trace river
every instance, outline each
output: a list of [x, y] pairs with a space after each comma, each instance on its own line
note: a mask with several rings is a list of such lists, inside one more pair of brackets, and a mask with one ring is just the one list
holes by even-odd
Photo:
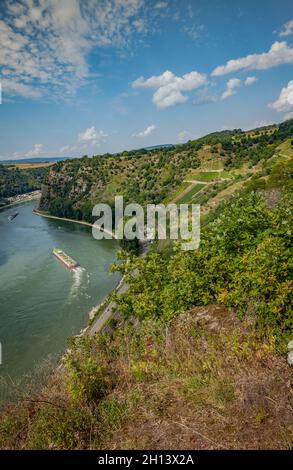
[[[95, 240], [91, 235], [91, 228], [73, 223], [45, 218], [33, 214], [32, 210], [36, 204], [36, 200], [0, 211], [0, 338], [2, 357], [0, 368], [0, 401], [9, 399], [9, 388], [7, 382], [15, 383], [23, 376], [34, 371], [50, 356], [59, 356], [67, 346], [67, 338], [79, 332], [88, 322], [88, 311], [97, 304], [117, 285], [119, 274], [109, 274], [109, 268], [116, 258], [117, 240]], [[54, 247], [59, 247], [80, 263], [81, 268], [72, 273], [51, 254]], [[16, 212], [20, 214], [12, 221], [8, 221], [8, 216]]]

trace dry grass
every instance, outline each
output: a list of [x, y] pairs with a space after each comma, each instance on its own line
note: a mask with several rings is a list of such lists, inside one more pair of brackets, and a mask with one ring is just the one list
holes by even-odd
[[234, 313], [219, 304], [205, 307], [197, 307], [173, 320], [167, 327], [157, 322], [151, 321], [132, 327], [120, 325], [115, 331], [113, 337], [103, 336], [93, 339], [90, 347], [83, 348], [81, 356], [76, 358], [81, 371], [89, 356], [94, 363], [103, 366], [107, 387], [97, 390], [97, 396], [89, 401], [81, 401], [73, 398], [64, 385], [68, 379], [64, 372], [55, 375], [40, 395], [32, 402], [22, 402], [4, 416], [0, 428], [1, 448], [99, 449], [292, 449], [293, 414], [292, 387], [292, 373], [284, 358], [277, 356], [274, 350], [274, 337], [264, 342], [255, 333], [252, 320], [241, 324]]
[[[27, 169], [29, 170], [35, 168], [48, 167], [53, 165], [55, 163], [53, 162], [37, 162], [33, 163], [21, 163], [9, 164], [12, 170], [14, 168], [21, 169]], [[11, 166], [12, 165], [14, 166]]]
[[245, 181], [239, 181], [234, 183], [233, 183], [226, 188], [219, 192], [217, 195], [210, 199], [208, 201], [201, 209], [203, 215], [207, 214], [209, 211], [215, 209], [222, 201], [227, 199], [232, 196], [235, 192], [240, 190], [244, 185]]
[[121, 367], [125, 374], [124, 379], [127, 385], [122, 393], [115, 392], [116, 399], [125, 405], [128, 410], [128, 416], [120, 427], [103, 444], [103, 448], [120, 449], [134, 448], [153, 449], [249, 449], [290, 448], [292, 444], [293, 419], [292, 398], [292, 379], [289, 368], [284, 360], [274, 355], [272, 344], [263, 344], [257, 340], [249, 327], [239, 323], [233, 314], [219, 306], [211, 306], [207, 308], [197, 308], [186, 314], [180, 316], [167, 331], [163, 348], [149, 341], [148, 361], [140, 361], [138, 367], [142, 375], [135, 385], [129, 374], [130, 365], [122, 362]]

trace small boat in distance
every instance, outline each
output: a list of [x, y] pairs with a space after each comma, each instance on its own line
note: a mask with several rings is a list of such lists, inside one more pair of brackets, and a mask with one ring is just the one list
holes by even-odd
[[19, 215], [19, 213], [17, 212], [13, 214], [8, 217], [8, 220], [11, 221]]
[[68, 255], [61, 250], [57, 248], [54, 248], [53, 251], [53, 255], [60, 261], [70, 270], [74, 270], [79, 267], [79, 263], [78, 263]]

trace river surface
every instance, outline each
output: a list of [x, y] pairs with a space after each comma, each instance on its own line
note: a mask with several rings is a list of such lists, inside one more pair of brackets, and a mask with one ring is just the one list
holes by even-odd
[[[0, 400], [6, 400], [9, 393], [6, 382], [16, 383], [24, 376], [36, 369], [50, 356], [59, 356], [66, 347], [68, 337], [79, 332], [88, 323], [88, 311], [97, 304], [117, 285], [119, 274], [109, 274], [109, 268], [116, 258], [117, 240], [95, 240], [91, 234], [91, 228], [73, 223], [40, 217], [32, 213], [36, 200], [0, 211], [0, 340], [2, 352], [2, 363], [0, 367]], [[70, 271], [51, 254], [54, 247], [60, 248], [81, 264], [75, 273]], [[8, 216], [16, 212], [20, 213], [12, 222], [8, 221]]]

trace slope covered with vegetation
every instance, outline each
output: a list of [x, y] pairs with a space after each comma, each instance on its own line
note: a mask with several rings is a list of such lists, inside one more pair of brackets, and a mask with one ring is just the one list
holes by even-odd
[[[184, 154], [192, 156], [194, 164], [183, 168], [177, 185], [167, 184], [169, 194], [158, 189], [160, 199], [198, 201], [203, 203], [201, 243], [197, 251], [182, 252], [179, 242], [155, 242], [144, 259], [121, 252], [119, 262], [112, 269], [121, 271], [130, 287], [126, 292], [111, 295], [118, 307], [117, 315], [109, 324], [107, 333], [73, 339], [64, 361], [65, 368], [56, 372], [42, 389], [22, 396], [20, 402], [10, 406], [3, 414], [0, 426], [0, 444], [2, 448], [75, 449], [87, 448], [226, 449], [293, 448], [292, 424], [293, 414], [292, 372], [286, 361], [287, 344], [293, 337], [292, 286], [292, 226], [293, 162], [290, 149], [293, 133], [293, 120], [267, 131], [245, 135], [240, 131], [217, 133], [166, 152], [166, 165], [184, 162]], [[76, 195], [76, 175], [91, 168], [89, 159], [63, 163], [49, 173], [43, 197], [43, 207], [50, 207], [59, 182], [75, 168], [65, 193]], [[133, 173], [139, 178], [141, 162], [147, 157], [133, 155]], [[90, 204], [95, 200], [80, 182], [81, 199]], [[130, 200], [131, 177], [127, 177], [119, 182]], [[155, 164], [149, 167], [148, 174], [160, 176], [165, 169], [164, 164], [159, 170]], [[101, 158], [101, 166], [113, 165], [114, 157]], [[142, 191], [141, 202], [149, 201], [151, 197]], [[147, 155], [150, 161], [158, 158], [158, 151]], [[198, 188], [198, 175], [213, 174], [200, 178], [204, 188]], [[107, 173], [105, 181], [112, 181], [116, 175]], [[77, 210], [78, 200], [73, 198], [72, 211]], [[124, 156], [117, 156], [117, 162], [122, 165]], [[110, 193], [101, 189], [100, 197]]]
[[21, 169], [17, 168], [12, 165], [4, 165], [0, 164], [0, 199], [3, 199], [17, 195], [40, 189], [43, 181], [48, 171], [47, 167], [39, 167], [28, 169]]
[[[141, 150], [112, 155], [108, 154], [91, 158], [86, 157], [57, 163], [51, 167], [43, 187], [43, 194], [40, 204], [40, 209], [49, 212], [53, 215], [84, 220], [91, 222], [92, 218], [91, 214], [93, 205], [98, 202], [104, 202], [113, 203], [115, 195], [123, 195], [126, 202], [136, 202], [141, 204], [158, 203], [173, 197], [193, 170], [199, 168], [224, 169], [237, 169], [246, 161], [253, 167], [259, 160], [272, 156], [278, 144], [292, 135], [293, 129], [292, 120], [282, 124], [272, 133], [270, 127], [257, 135], [247, 135], [240, 130], [218, 132], [188, 143], [174, 147], [150, 150]], [[202, 176], [204, 183], [208, 176]]]

